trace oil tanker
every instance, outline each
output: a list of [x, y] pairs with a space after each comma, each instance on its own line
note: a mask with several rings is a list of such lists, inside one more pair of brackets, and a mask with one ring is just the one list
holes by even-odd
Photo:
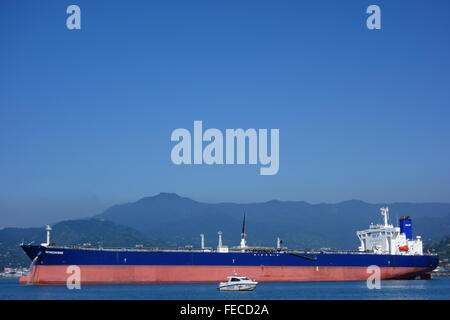
[[78, 268], [81, 284], [126, 284], [173, 283], [195, 283], [218, 282], [225, 279], [231, 274], [237, 273], [260, 282], [327, 281], [365, 281], [369, 277], [368, 266], [379, 266], [382, 280], [428, 278], [431, 271], [438, 266], [439, 256], [423, 252], [422, 239], [418, 236], [413, 239], [411, 218], [403, 215], [400, 219], [398, 228], [388, 223], [389, 208], [381, 208], [384, 224], [371, 224], [368, 229], [356, 232], [360, 242], [358, 250], [348, 251], [316, 250], [318, 251], [291, 250], [282, 246], [282, 242], [278, 239], [276, 247], [253, 247], [247, 245], [245, 229], [245, 214], [242, 229], [240, 245], [230, 248], [222, 244], [220, 231], [217, 248], [205, 248], [202, 234], [200, 248], [167, 249], [149, 248], [95, 248], [79, 246], [58, 246], [50, 242], [51, 227], [47, 226], [47, 242], [40, 245], [22, 244], [21, 247], [32, 261], [29, 274], [20, 278], [20, 283], [27, 284], [50, 285], [66, 284], [74, 265]]

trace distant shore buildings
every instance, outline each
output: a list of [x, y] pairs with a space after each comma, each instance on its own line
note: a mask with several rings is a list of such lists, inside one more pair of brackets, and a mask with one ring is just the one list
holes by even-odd
[[20, 277], [24, 275], [28, 274], [29, 270], [30, 269], [22, 267], [16, 268], [5, 267], [3, 271], [3, 272], [0, 273], [0, 278], [15, 278]]

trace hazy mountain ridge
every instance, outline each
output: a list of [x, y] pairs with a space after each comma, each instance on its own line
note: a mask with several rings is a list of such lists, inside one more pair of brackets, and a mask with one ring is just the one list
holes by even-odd
[[[326, 247], [342, 249], [354, 249], [359, 245], [354, 232], [368, 227], [371, 222], [378, 223], [382, 221], [379, 211], [380, 207], [387, 204], [372, 204], [357, 200], [349, 200], [334, 204], [312, 204], [302, 201], [288, 201], [272, 200], [267, 202], [242, 204], [226, 202], [222, 203], [203, 203], [171, 193], [161, 193], [155, 196], [144, 198], [136, 202], [112, 207], [97, 216], [131, 227], [153, 237], [173, 241], [178, 245], [191, 244], [198, 245], [200, 232], [206, 234], [206, 244], [214, 247], [217, 243], [217, 231], [223, 231], [225, 245], [238, 245], [243, 214], [247, 213], [247, 236], [249, 244], [260, 245], [274, 245], [278, 235], [290, 246], [313, 248]], [[424, 241], [431, 240], [437, 241], [443, 236], [450, 234], [450, 204], [442, 203], [390, 203], [389, 206], [391, 214], [390, 222], [397, 226], [399, 216], [410, 215], [413, 219], [413, 230], [416, 235], [423, 235]]]

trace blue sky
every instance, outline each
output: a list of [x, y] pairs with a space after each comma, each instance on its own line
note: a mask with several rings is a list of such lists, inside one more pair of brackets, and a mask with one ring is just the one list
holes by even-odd
[[[7, 0], [0, 3], [0, 225], [30, 226], [96, 214], [113, 204], [131, 201], [161, 192], [173, 192], [205, 202], [230, 201], [302, 200], [314, 203], [359, 199], [370, 202], [450, 202], [450, 42], [450, 3], [444, 0], [422, 1], [252, 1], [192, 1], [15, 1]], [[259, 176], [259, 165], [233, 166], [176, 166], [170, 161], [171, 133], [176, 128], [192, 129], [194, 120], [202, 120], [204, 128], [280, 128], [280, 170], [276, 176]], [[366, 7], [377, 3], [382, 9], [382, 30], [372, 32], [366, 28]], [[66, 7], [71, 4], [80, 5], [82, 17], [82, 30], [70, 31], [66, 28]]]

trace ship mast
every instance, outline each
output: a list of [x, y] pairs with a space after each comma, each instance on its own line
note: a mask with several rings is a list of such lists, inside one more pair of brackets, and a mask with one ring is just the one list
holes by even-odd
[[52, 229], [49, 224], [48, 226], [47, 224], [46, 229], [46, 243], [42, 243], [41, 245], [45, 247], [46, 247], [50, 245], [50, 232]]
[[387, 207], [383, 207], [381, 208], [380, 209], [381, 213], [384, 217], [384, 226], [386, 226], [387, 228], [388, 224], [389, 212], [389, 208]]
[[201, 249], [204, 250], [204, 234], [202, 234], [204, 233], [200, 234], [201, 242]]
[[242, 229], [241, 236], [240, 248], [245, 249], [247, 247], [246, 244], [246, 237], [245, 228], [246, 218], [246, 214], [244, 213]]
[[220, 230], [218, 233], [218, 248], [219, 250], [223, 247], [222, 242], [222, 233]]

